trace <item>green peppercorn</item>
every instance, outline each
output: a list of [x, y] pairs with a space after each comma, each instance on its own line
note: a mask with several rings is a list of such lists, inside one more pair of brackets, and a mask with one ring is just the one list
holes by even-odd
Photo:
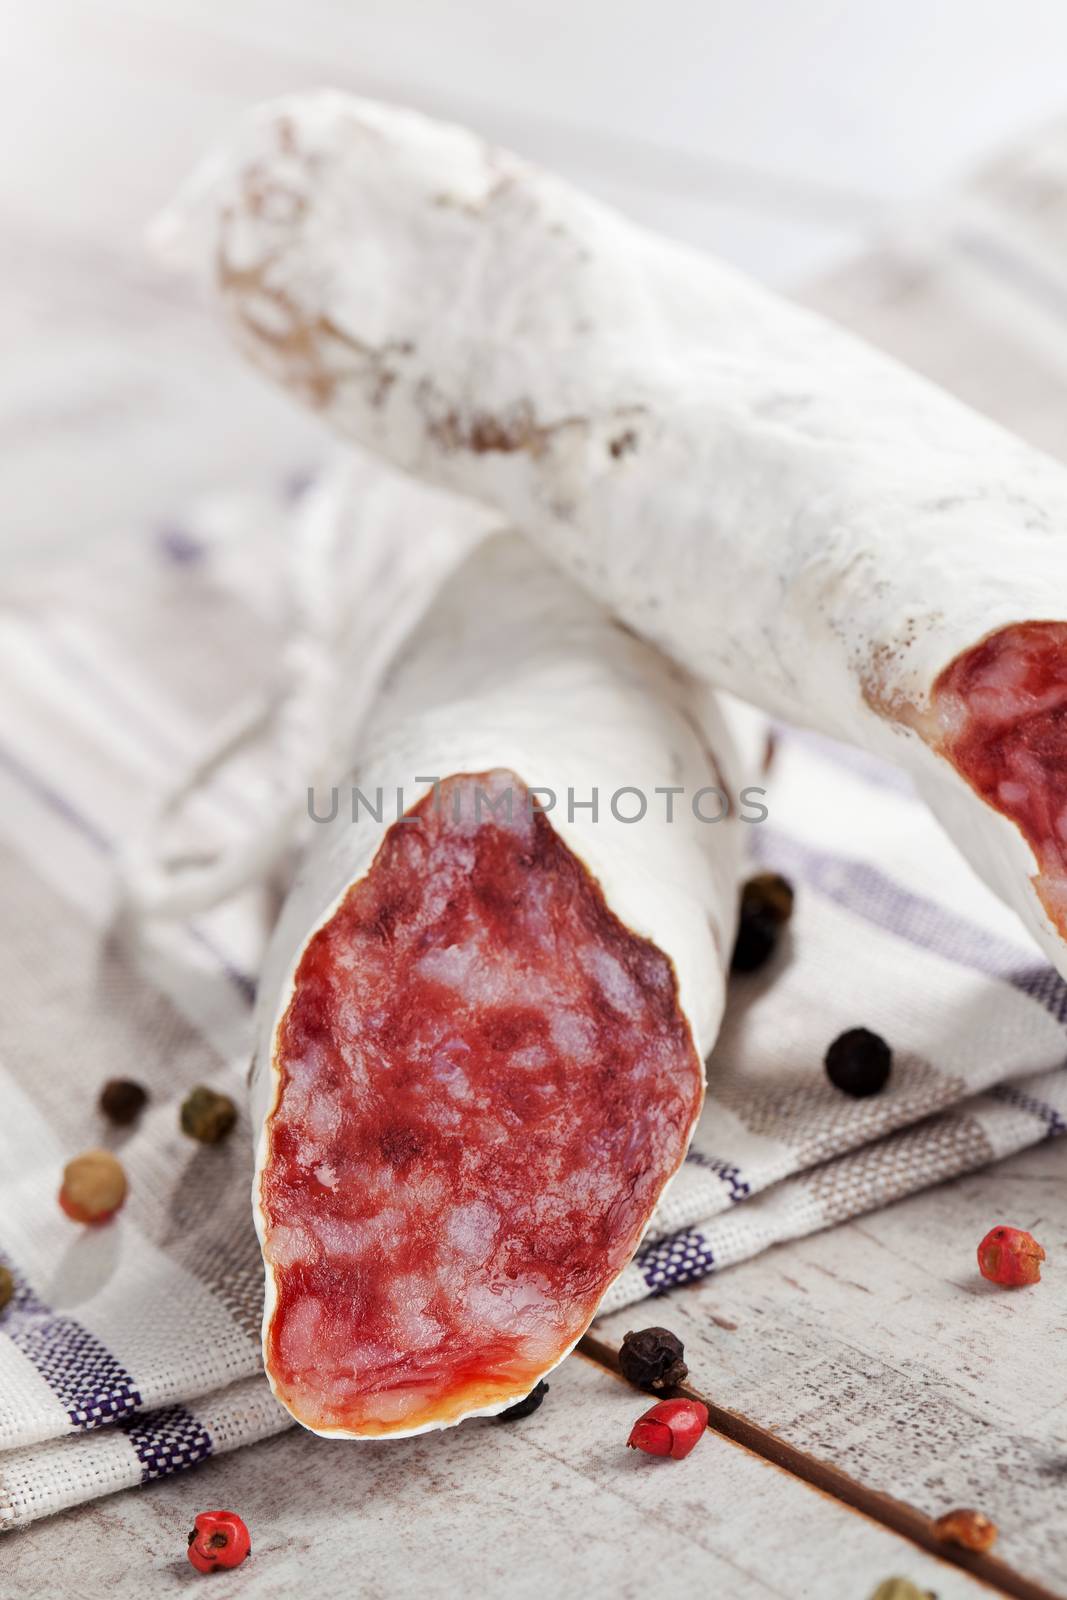
[[180, 1118], [182, 1132], [202, 1143], [213, 1145], [225, 1139], [233, 1129], [237, 1118], [237, 1111], [233, 1101], [229, 1097], [201, 1084], [193, 1089], [182, 1104]]
[[13, 1275], [8, 1267], [0, 1264], [0, 1311], [4, 1310], [13, 1297], [15, 1285]]
[[98, 1108], [107, 1119], [117, 1126], [127, 1126], [139, 1116], [148, 1100], [147, 1091], [135, 1080], [117, 1078], [109, 1080], [104, 1086], [98, 1099]]
[[634, 1385], [651, 1393], [661, 1393], [684, 1382], [688, 1374], [688, 1369], [683, 1359], [684, 1349], [682, 1342], [670, 1331], [661, 1327], [652, 1327], [641, 1330], [626, 1332], [618, 1355], [621, 1373]]
[[540, 1407], [549, 1391], [549, 1385], [542, 1379], [526, 1397], [497, 1415], [496, 1422], [507, 1422], [519, 1420], [530, 1415]]
[[826, 1054], [824, 1064], [831, 1083], [845, 1094], [855, 1098], [866, 1098], [881, 1092], [889, 1079], [892, 1062], [891, 1048], [881, 1037], [863, 1027], [849, 1030], [839, 1036], [830, 1046]]
[[883, 1581], [871, 1595], [869, 1600], [936, 1600], [930, 1591], [921, 1590], [909, 1580], [903, 1578], [895, 1577]]

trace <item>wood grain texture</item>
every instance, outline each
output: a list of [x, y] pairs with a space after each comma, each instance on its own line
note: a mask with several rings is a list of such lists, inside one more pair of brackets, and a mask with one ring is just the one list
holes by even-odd
[[[709, 1432], [684, 1464], [654, 1460], [624, 1448], [629, 1427], [648, 1402], [606, 1371], [578, 1355], [552, 1377], [550, 1394], [538, 1413], [514, 1425], [474, 1422], [458, 1430], [379, 1445], [324, 1442], [299, 1430], [158, 1484], [50, 1519], [4, 1539], [5, 1594], [96, 1597], [187, 1595], [198, 1581], [184, 1557], [186, 1532], [196, 1511], [218, 1505], [240, 1510], [253, 1532], [253, 1567], [210, 1579], [214, 1600], [253, 1594], [257, 1600], [287, 1600], [294, 1594], [359, 1595], [361, 1600], [469, 1594], [496, 1600], [569, 1600], [728, 1596], [733, 1600], [864, 1600], [885, 1576], [903, 1575], [944, 1600], [978, 1600], [988, 1589], [743, 1449]], [[78, 1578], [73, 1586], [71, 1560], [75, 1540]]]
[[[625, 26], [616, 7], [536, 8], [510, 25], [497, 6], [368, 8], [274, 0], [124, 0], [87, 9], [69, 0], [41, 0], [12, 14], [5, 38], [3, 117], [11, 158], [1, 173], [0, 442], [7, 467], [4, 554], [44, 560], [78, 556], [115, 526], [169, 517], [200, 490], [256, 482], [319, 462], [328, 448], [316, 428], [243, 370], [199, 312], [193, 294], [143, 259], [140, 231], [189, 164], [248, 101], [325, 78], [469, 119], [592, 186], [636, 215], [783, 284], [845, 255], [891, 202], [939, 178], [1060, 102], [1067, 12], [1054, 0], [1007, 9], [987, 0], [852, 9], [811, 0], [735, 8], [674, 5]], [[681, 1468], [627, 1457], [620, 1443], [641, 1402], [608, 1375], [575, 1358], [554, 1378], [550, 1405], [512, 1431], [479, 1423], [454, 1434], [380, 1447], [333, 1446], [295, 1432], [187, 1475], [66, 1514], [6, 1539], [0, 1549], [0, 1594], [80, 1597], [198, 1593], [182, 1551], [192, 1513], [211, 1503], [236, 1504], [253, 1526], [255, 1567], [211, 1582], [211, 1595], [490, 1595], [779, 1596], [864, 1600], [880, 1578], [898, 1572], [952, 1600], [989, 1591], [734, 1445], [709, 1438]], [[816, 1239], [789, 1245], [714, 1282], [613, 1320], [610, 1334], [652, 1318], [678, 1323], [706, 1391], [806, 1456], [929, 1513], [972, 1499], [1002, 1521], [1001, 1555], [1067, 1594], [1064, 1298], [1054, 1279], [1066, 1247], [1062, 1150], [1048, 1149]], [[958, 293], [929, 295], [909, 260], [831, 284], [823, 298], [852, 321], [1054, 448], [1062, 433], [1063, 366], [1038, 312], [1020, 355], [1018, 316], [1007, 339], [998, 287], [961, 261]], [[1022, 1298], [991, 1295], [974, 1279], [970, 1251], [992, 1219], [1035, 1225], [1051, 1256], [1045, 1285]]]
[[[628, 1328], [662, 1320], [684, 1340], [694, 1389], [796, 1449], [880, 1494], [908, 1504], [924, 1521], [958, 1505], [979, 1507], [1001, 1526], [996, 1557], [1057, 1596], [1067, 1592], [1067, 1281], [1067, 1150], [1051, 1143], [1007, 1162], [811, 1238], [801, 1240], [670, 1296], [670, 1303], [618, 1313], [597, 1325], [597, 1336], [615, 1348]], [[1008, 1292], [986, 1283], [977, 1272], [974, 1251], [983, 1234], [997, 1221], [1030, 1229], [1050, 1256], [1044, 1281], [1030, 1291]]]

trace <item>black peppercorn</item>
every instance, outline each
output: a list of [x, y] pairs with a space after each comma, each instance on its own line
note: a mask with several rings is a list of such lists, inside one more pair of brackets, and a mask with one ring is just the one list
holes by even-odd
[[779, 926], [784, 926], [791, 918], [795, 898], [792, 884], [782, 875], [772, 872], [766, 872], [757, 875], [746, 882], [742, 890], [741, 907], [742, 915], [762, 914]]
[[892, 1052], [886, 1042], [878, 1035], [861, 1027], [844, 1032], [830, 1046], [825, 1055], [825, 1068], [830, 1081], [841, 1091], [855, 1098], [864, 1098], [877, 1094], [885, 1087], [891, 1072]]
[[618, 1355], [622, 1375], [638, 1387], [652, 1393], [661, 1393], [684, 1382], [688, 1374], [688, 1369], [683, 1359], [684, 1349], [682, 1342], [670, 1331], [661, 1327], [652, 1327], [637, 1331], [626, 1332]]
[[757, 875], [746, 882], [742, 888], [738, 929], [731, 961], [731, 970], [737, 973], [755, 972], [768, 961], [776, 949], [780, 933], [791, 918], [795, 894], [789, 881], [777, 873], [766, 872]]
[[237, 1120], [237, 1109], [230, 1098], [205, 1086], [197, 1086], [187, 1097], [181, 1106], [180, 1119], [182, 1131], [190, 1137], [206, 1144], [217, 1144], [228, 1136]]
[[522, 1419], [530, 1415], [540, 1407], [549, 1391], [549, 1385], [542, 1379], [525, 1398], [498, 1414], [496, 1418], [497, 1422], [508, 1422]]
[[767, 962], [777, 947], [779, 930], [778, 924], [764, 913], [746, 913], [742, 911], [739, 921], [736, 939], [731, 960], [731, 970], [736, 973], [748, 973], [756, 971]]
[[108, 1080], [101, 1091], [98, 1102], [99, 1111], [115, 1125], [126, 1126], [133, 1122], [141, 1113], [148, 1100], [147, 1091], [136, 1081], [120, 1078]]

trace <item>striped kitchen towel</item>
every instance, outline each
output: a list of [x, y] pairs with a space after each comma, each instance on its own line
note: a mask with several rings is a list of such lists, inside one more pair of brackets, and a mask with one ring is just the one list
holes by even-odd
[[[251, 1138], [246, 1119], [224, 1146], [193, 1146], [178, 1129], [177, 1105], [192, 1084], [211, 1083], [243, 1105], [255, 974], [276, 905], [275, 884], [247, 891], [209, 914], [133, 927], [117, 914], [115, 859], [158, 791], [197, 758], [204, 730], [273, 681], [286, 639], [288, 537], [300, 485], [218, 501], [176, 524], [114, 543], [95, 565], [6, 578], [0, 631], [0, 869], [8, 914], [0, 944], [0, 982], [5, 998], [0, 1076], [0, 1257], [13, 1273], [17, 1292], [0, 1319], [0, 1525], [13, 1525], [120, 1487], [148, 1481], [287, 1426], [260, 1373], [260, 1265], [250, 1217]], [[768, 785], [769, 821], [750, 830], [759, 864], [781, 868], [797, 885], [797, 910], [788, 938], [769, 969], [735, 981], [725, 1027], [711, 1063], [706, 1117], [646, 1244], [608, 1296], [612, 1310], [1067, 1130], [1067, 989], [1008, 914], [971, 875], [900, 775], [853, 751], [783, 728]], [[819, 291], [819, 302], [1048, 446], [1058, 447], [1067, 380], [1067, 129], [1053, 130], [939, 207], [936, 229], [917, 230]], [[124, 1211], [102, 1230], [74, 1229], [55, 1204], [61, 1166], [72, 1153], [105, 1142], [119, 1150], [132, 1186]], [[828, 1085], [820, 1065], [829, 1040], [858, 1023], [890, 1038], [897, 1062], [887, 1092], [870, 1101], [848, 1101]], [[203, 828], [253, 826], [264, 777], [252, 751], [196, 802]], [[94, 1107], [101, 1083], [119, 1073], [144, 1081], [152, 1100], [137, 1127], [120, 1133], [102, 1126]]]

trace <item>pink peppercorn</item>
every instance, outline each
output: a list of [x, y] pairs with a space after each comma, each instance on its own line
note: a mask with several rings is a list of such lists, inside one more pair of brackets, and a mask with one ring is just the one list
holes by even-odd
[[189, 1532], [187, 1553], [189, 1561], [197, 1571], [204, 1573], [233, 1568], [241, 1564], [251, 1554], [251, 1542], [248, 1528], [237, 1513], [227, 1510], [214, 1510], [200, 1513], [195, 1517], [193, 1529]]
[[1040, 1280], [1040, 1263], [1045, 1260], [1045, 1251], [1028, 1232], [999, 1224], [989, 1231], [978, 1246], [977, 1254], [978, 1264], [984, 1278], [1005, 1287], [1018, 1287], [1033, 1284]]
[[973, 1551], [984, 1552], [990, 1549], [997, 1539], [998, 1531], [997, 1525], [986, 1515], [980, 1511], [969, 1508], [958, 1508], [943, 1515], [934, 1522], [934, 1533], [939, 1539]]
[[659, 1402], [647, 1411], [635, 1422], [627, 1441], [628, 1447], [636, 1448], [651, 1455], [681, 1460], [692, 1451], [708, 1425], [708, 1410], [704, 1404], [694, 1399], [679, 1398]]
[[120, 1209], [125, 1200], [128, 1187], [124, 1170], [115, 1156], [109, 1150], [93, 1149], [66, 1164], [58, 1197], [61, 1208], [72, 1220], [82, 1223], [96, 1225], [106, 1222]]

